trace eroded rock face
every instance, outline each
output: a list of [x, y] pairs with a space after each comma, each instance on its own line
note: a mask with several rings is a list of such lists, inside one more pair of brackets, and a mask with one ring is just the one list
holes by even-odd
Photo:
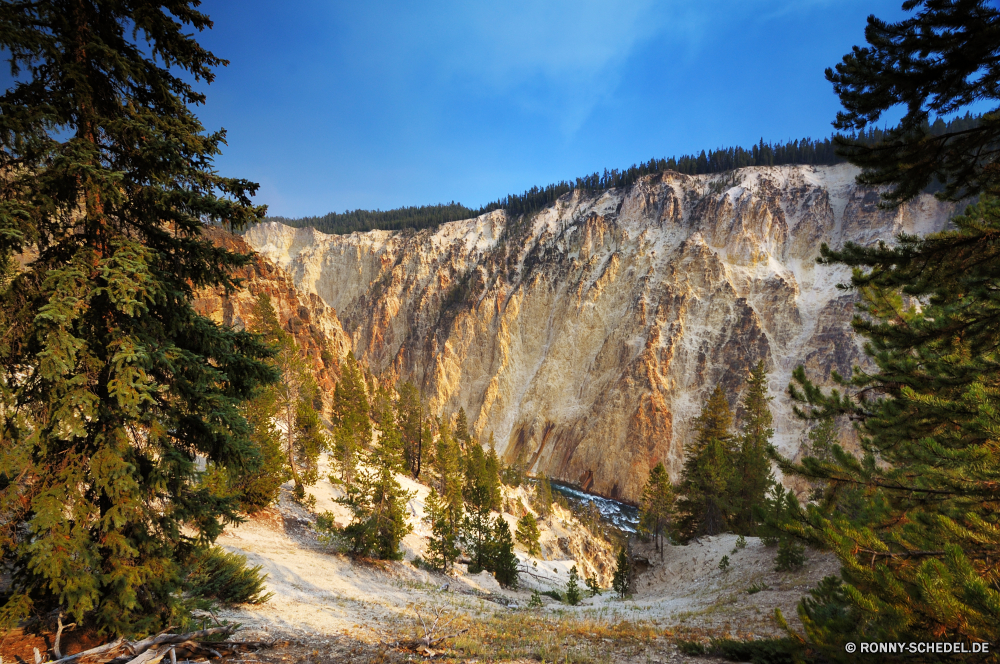
[[[269, 296], [279, 322], [285, 330], [292, 334], [307, 359], [327, 405], [332, 397], [334, 387], [340, 375], [340, 363], [350, 350], [350, 340], [344, 332], [335, 311], [324, 303], [316, 294], [299, 291], [288, 274], [265, 257], [258, 255], [250, 264], [234, 273], [242, 282], [243, 289], [227, 294], [221, 289], [203, 289], [197, 293], [193, 305], [196, 311], [217, 323], [244, 329], [260, 294]], [[241, 238], [216, 228], [209, 228], [204, 232], [217, 245], [238, 253], [248, 253], [252, 251]]]
[[650, 468], [662, 459], [676, 478], [693, 420], [716, 383], [722, 384], [732, 404], [737, 404], [748, 368], [763, 358], [769, 369], [778, 450], [793, 456], [805, 435], [784, 394], [794, 366], [804, 363], [813, 378], [822, 379], [832, 368], [845, 372], [863, 356], [847, 325], [854, 312], [852, 295], [834, 288], [850, 276], [843, 268], [815, 265], [821, 241], [836, 247], [848, 240], [867, 244], [905, 232], [921, 234], [941, 229], [954, 209], [927, 196], [895, 212], [878, 209], [878, 194], [855, 187], [851, 166], [756, 168], [725, 175], [692, 177], [671, 173], [647, 177], [631, 187], [593, 195], [577, 191], [527, 220], [508, 220], [502, 211], [420, 232], [381, 232], [335, 236], [268, 222], [247, 232], [246, 243], [289, 272], [301, 291], [316, 294], [337, 311], [356, 355], [390, 380], [410, 379], [422, 386], [433, 412], [451, 414], [463, 406], [483, 441], [493, 433], [499, 452], [511, 461], [523, 453], [534, 471], [572, 482], [586, 482], [593, 491], [613, 497], [636, 500]]

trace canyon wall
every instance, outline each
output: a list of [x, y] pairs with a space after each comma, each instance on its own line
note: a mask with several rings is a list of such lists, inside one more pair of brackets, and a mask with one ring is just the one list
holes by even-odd
[[[239, 290], [227, 294], [222, 288], [204, 289], [197, 292], [193, 304], [194, 310], [219, 324], [245, 329], [250, 321], [253, 308], [261, 295], [268, 295], [279, 324], [295, 339], [320, 387], [325, 406], [329, 407], [335, 385], [340, 376], [340, 363], [350, 350], [350, 340], [344, 332], [335, 311], [324, 303], [316, 294], [299, 291], [286, 271], [262, 256], [256, 255], [248, 265], [233, 273], [241, 282]], [[234, 252], [246, 254], [252, 252], [243, 239], [217, 228], [207, 228], [205, 233], [213, 243]]]
[[412, 380], [421, 387], [433, 413], [450, 415], [463, 406], [482, 441], [493, 435], [499, 452], [510, 462], [522, 455], [532, 469], [611, 497], [635, 501], [651, 466], [662, 459], [676, 478], [694, 418], [716, 383], [722, 385], [735, 408], [749, 367], [764, 359], [769, 372], [778, 450], [793, 457], [804, 438], [804, 425], [794, 417], [785, 392], [793, 367], [804, 363], [810, 376], [823, 382], [832, 369], [845, 374], [864, 357], [849, 328], [856, 296], [835, 287], [849, 278], [846, 269], [815, 264], [822, 241], [836, 248], [847, 240], [866, 245], [904, 233], [924, 234], [942, 229], [955, 208], [925, 196], [897, 210], [881, 210], [878, 193], [855, 186], [852, 166], [753, 167], [727, 174], [692, 177], [670, 172], [644, 178], [631, 187], [594, 194], [576, 191], [528, 218], [508, 219], [503, 210], [421, 232], [376, 231], [339, 236], [265, 222], [244, 234], [248, 245], [289, 273], [298, 288], [335, 309], [355, 355], [388, 380]]

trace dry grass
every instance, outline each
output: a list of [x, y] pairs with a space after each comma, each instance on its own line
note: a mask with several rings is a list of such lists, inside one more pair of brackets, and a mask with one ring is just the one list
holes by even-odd
[[[463, 632], [437, 648], [445, 659], [477, 658], [484, 661], [534, 660], [544, 662], [560, 662], [586, 664], [612, 663], [626, 661], [651, 661], [650, 657], [676, 651], [676, 640], [706, 640], [723, 635], [697, 629], [670, 630], [653, 621], [627, 619], [605, 611], [596, 611], [590, 614], [569, 613], [565, 614], [523, 610], [501, 611], [445, 614], [448, 619], [453, 619], [448, 631]], [[422, 636], [420, 622], [415, 619], [408, 625], [401, 627], [394, 637], [401, 642], [410, 642]]]

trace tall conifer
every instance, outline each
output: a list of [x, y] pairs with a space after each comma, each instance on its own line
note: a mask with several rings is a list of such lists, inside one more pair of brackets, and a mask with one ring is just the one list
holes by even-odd
[[828, 484], [822, 504], [809, 506], [806, 522], [796, 530], [835, 550], [842, 564], [842, 584], [827, 581], [799, 610], [810, 640], [835, 658], [848, 638], [874, 640], [994, 641], [1000, 621], [1000, 567], [1000, 454], [997, 449], [1000, 371], [997, 294], [1000, 280], [1000, 203], [997, 199], [1000, 114], [989, 112], [978, 128], [934, 142], [920, 130], [930, 113], [951, 114], [974, 102], [999, 100], [1000, 10], [982, 0], [910, 0], [903, 7], [917, 14], [894, 25], [871, 17], [866, 35], [871, 47], [854, 50], [830, 77], [846, 111], [837, 117], [840, 126], [863, 126], [897, 105], [906, 105], [907, 115], [886, 141], [869, 152], [848, 150], [848, 158], [864, 169], [863, 181], [890, 185], [889, 202], [912, 198], [933, 177], [946, 183], [946, 198], [981, 192], [979, 202], [953, 221], [954, 228], [922, 239], [903, 235], [896, 246], [822, 248], [823, 260], [853, 267], [851, 286], [862, 298], [862, 313], [852, 322], [876, 368], [835, 379], [843, 390], [825, 394], [808, 381], [801, 366], [794, 374], [793, 396], [813, 406], [804, 414], [821, 419], [844, 414], [858, 423], [861, 447], [857, 458], [834, 444], [829, 459], [805, 458], [799, 467], [784, 461], [784, 469]]
[[678, 491], [678, 533], [682, 538], [687, 539], [698, 536], [719, 534], [728, 527], [731, 509], [728, 493], [733, 483], [733, 452], [731, 428], [732, 417], [728, 402], [721, 386], [717, 385], [699, 417], [695, 421], [695, 437], [687, 446], [682, 479]]
[[747, 535], [756, 535], [757, 519], [754, 513], [763, 507], [766, 494], [774, 481], [769, 453], [774, 432], [772, 425], [773, 420], [769, 405], [771, 399], [767, 394], [767, 377], [763, 359], [750, 372], [746, 383], [743, 401], [743, 419], [735, 464], [732, 492], [733, 508], [732, 528], [736, 533]]
[[257, 184], [218, 175], [212, 163], [224, 141], [224, 132], [207, 133], [189, 107], [206, 101], [191, 85], [211, 81], [222, 60], [200, 46], [190, 31], [211, 28], [211, 20], [188, 1], [111, 3], [44, 1], [0, 3], [0, 45], [17, 75], [0, 100], [0, 266], [9, 266], [15, 253], [31, 257], [0, 295], [6, 327], [0, 361], [4, 397], [0, 441], [0, 555], [14, 579], [0, 612], [3, 624], [59, 607], [75, 621], [118, 634], [156, 631], [172, 623], [180, 594], [182, 564], [193, 551], [220, 534], [222, 521], [236, 519], [237, 501], [218, 497], [198, 482], [197, 456], [223, 467], [253, 467], [257, 453], [240, 406], [273, 372], [261, 361], [269, 352], [251, 334], [224, 328], [196, 314], [191, 305], [194, 288], [236, 286], [229, 273], [250, 259], [213, 245], [201, 233], [206, 222], [241, 228], [262, 218], [265, 210], [250, 203]]

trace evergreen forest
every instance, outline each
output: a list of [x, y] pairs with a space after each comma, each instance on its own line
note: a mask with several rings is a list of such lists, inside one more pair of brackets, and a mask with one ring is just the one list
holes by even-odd
[[[613, 169], [540, 187], [536, 186], [519, 194], [511, 194], [474, 210], [455, 203], [400, 208], [386, 211], [349, 210], [345, 212], [298, 218], [270, 216], [265, 219], [298, 228], [311, 227], [326, 234], [345, 234], [375, 230], [419, 230], [436, 227], [446, 222], [472, 218], [501, 208], [514, 217], [530, 214], [550, 206], [563, 195], [579, 190], [593, 193], [631, 185], [644, 176], [671, 171], [692, 175], [723, 173], [748, 166], [811, 165], [831, 165], [847, 162], [837, 142], [876, 146], [886, 140], [886, 129], [870, 128], [820, 140], [806, 138], [782, 142], [767, 143], [762, 140], [750, 147], [724, 147], [713, 150], [702, 150], [699, 154], [649, 160], [623, 169]], [[931, 123], [925, 121], [923, 129], [930, 137], [962, 132], [978, 126], [979, 117], [970, 113], [946, 121], [939, 117]], [[941, 186], [935, 182], [925, 187], [929, 191], [937, 191]]]

